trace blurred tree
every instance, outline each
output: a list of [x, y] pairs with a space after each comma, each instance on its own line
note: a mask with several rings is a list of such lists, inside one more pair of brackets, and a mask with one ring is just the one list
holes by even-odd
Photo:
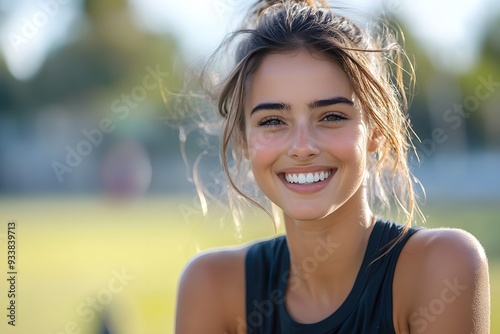
[[[479, 109], [469, 111], [470, 115], [467, 122], [467, 127], [470, 140], [472, 147], [483, 149], [500, 149], [500, 37], [499, 33], [500, 29], [500, 15], [495, 15], [490, 21], [486, 28], [482, 42], [481, 57], [474, 68], [468, 73], [460, 78], [460, 82], [465, 96], [475, 96], [479, 102]], [[479, 96], [477, 90], [479, 86], [486, 86], [483, 81], [490, 82], [487, 88], [480, 91], [486, 96]]]
[[404, 47], [411, 61], [415, 67], [416, 80], [414, 94], [411, 98], [411, 103], [409, 112], [410, 118], [414, 127], [415, 131], [420, 138], [425, 138], [431, 136], [431, 118], [427, 104], [425, 93], [425, 87], [427, 87], [435, 70], [428, 56], [421, 47], [417, 41], [407, 28], [403, 22], [395, 19], [395, 25], [401, 28], [402, 34], [400, 37], [400, 42]]
[[[72, 22], [71, 33], [68, 39], [58, 47], [52, 50], [38, 73], [26, 82], [19, 82], [11, 76], [2, 58], [0, 58], [0, 129], [10, 128], [8, 133], [0, 134], [2, 145], [0, 152], [0, 189], [32, 191], [36, 189], [75, 189], [79, 191], [98, 189], [98, 173], [101, 155], [110, 144], [122, 138], [134, 138], [142, 143], [148, 151], [154, 151], [153, 158], [167, 160], [165, 154], [172, 156], [178, 151], [179, 143], [173, 129], [169, 129], [160, 120], [168, 110], [162, 98], [162, 92], [178, 90], [182, 85], [182, 72], [184, 67], [177, 41], [169, 34], [155, 35], [142, 29], [134, 20], [134, 16], [127, 0], [84, 0], [79, 7], [81, 11], [80, 17]], [[81, 150], [81, 154], [73, 169], [69, 168], [68, 152]], [[108, 119], [109, 132], [97, 132], [103, 119]], [[60, 163], [58, 169], [54, 169], [54, 162]], [[22, 186], [20, 180], [26, 180], [26, 186]], [[77, 146], [88, 141], [88, 146]], [[30, 175], [30, 180], [21, 175]], [[24, 166], [22, 172], [17, 166]]]
[[2, 54], [0, 52], [0, 113], [9, 110], [13, 110], [15, 107], [14, 98], [14, 94], [13, 90], [16, 85], [15, 79], [12, 76], [8, 70]]
[[[16, 85], [10, 80], [3, 84], [15, 89], [10, 95], [15, 108], [10, 109], [10, 113], [19, 116], [23, 114], [27, 116], [46, 106], [56, 104], [67, 104], [68, 110], [81, 110], [83, 102], [85, 112], [96, 113], [103, 115], [110, 112], [110, 105], [113, 100], [130, 91], [134, 86], [142, 84], [143, 77], [147, 74], [146, 67], [159, 68], [164, 72], [168, 72], [168, 76], [162, 78], [165, 86], [172, 90], [180, 86], [180, 69], [174, 68], [179, 58], [179, 49], [174, 39], [170, 35], [158, 36], [149, 34], [142, 30], [135, 24], [128, 2], [124, 0], [113, 0], [104, 2], [96, 0], [85, 0], [83, 7], [83, 20], [73, 23], [71, 39], [50, 54], [45, 64], [34, 78], [25, 84]], [[148, 99], [148, 102], [155, 101], [158, 112], [165, 109], [158, 90], [152, 93], [157, 95], [157, 99]], [[2, 79], [7, 72], [4, 67], [0, 69]], [[80, 108], [72, 108], [76, 102]], [[7, 104], [3, 98], [1, 104]]]
[[[449, 72], [443, 68], [436, 67], [420, 44], [402, 22], [397, 21], [405, 35], [405, 48], [414, 59], [416, 67], [416, 89], [410, 109], [410, 116], [417, 135], [423, 140], [432, 140], [433, 132], [438, 128], [443, 129], [447, 139], [442, 145], [446, 151], [464, 151], [468, 149], [484, 149], [496, 147], [500, 148], [500, 119], [499, 114], [500, 94], [500, 40], [498, 32], [500, 28], [500, 20], [498, 16], [491, 21], [484, 33], [483, 47], [475, 66], [465, 73], [460, 75]], [[481, 92], [489, 93], [486, 99], [476, 96], [478, 87], [488, 80], [496, 82], [486, 89], [494, 89], [490, 91], [482, 89]]]

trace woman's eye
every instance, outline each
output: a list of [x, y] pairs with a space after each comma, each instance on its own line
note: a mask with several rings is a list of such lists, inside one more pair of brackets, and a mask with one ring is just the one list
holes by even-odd
[[329, 113], [331, 114], [327, 114], [320, 120], [328, 122], [336, 122], [340, 121], [345, 120], [348, 118], [344, 116], [339, 114], [333, 113]]
[[284, 123], [281, 119], [277, 118], [268, 118], [261, 120], [258, 124], [259, 126], [270, 127], [274, 127], [279, 126], [284, 124]]

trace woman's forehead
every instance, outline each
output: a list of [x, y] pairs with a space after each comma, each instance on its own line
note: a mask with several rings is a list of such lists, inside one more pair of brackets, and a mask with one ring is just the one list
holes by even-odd
[[342, 96], [348, 98], [353, 98], [353, 89], [348, 77], [340, 66], [335, 62], [319, 54], [311, 53], [304, 49], [281, 53], [274, 53], [266, 56], [261, 63], [249, 82], [247, 101], [254, 104], [254, 100], [271, 99], [287, 99], [299, 101], [302, 99], [312, 100], [310, 99], [330, 98], [336, 96]]

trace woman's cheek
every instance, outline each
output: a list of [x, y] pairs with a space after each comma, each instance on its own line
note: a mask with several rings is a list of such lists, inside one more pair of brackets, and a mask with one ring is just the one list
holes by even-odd
[[[263, 161], [268, 160], [272, 156], [276, 154], [280, 147], [282, 147], [281, 141], [283, 140], [274, 134], [257, 131], [249, 131], [248, 134], [247, 140], [249, 144], [248, 145], [249, 159], [252, 161], [259, 160]], [[266, 157], [269, 156], [269, 158]]]

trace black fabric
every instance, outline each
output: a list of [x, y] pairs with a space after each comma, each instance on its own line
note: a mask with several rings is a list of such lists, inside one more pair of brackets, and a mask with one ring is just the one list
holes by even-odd
[[[343, 334], [366, 333], [381, 333], [386, 334], [395, 333], [393, 325], [392, 296], [392, 289], [394, 272], [399, 255], [406, 242], [420, 227], [412, 227], [405, 236], [388, 254], [374, 262], [372, 262], [386, 250], [385, 246], [395, 239], [403, 230], [404, 226], [388, 221], [378, 220], [372, 230], [362, 264], [352, 290], [342, 305], [332, 314], [323, 320], [313, 324], [302, 324], [295, 321], [291, 318], [286, 310], [284, 302], [284, 294], [287, 283], [290, 266], [289, 252], [285, 236], [257, 243], [251, 246], [246, 256], [246, 306], [247, 328], [248, 334], [275, 334], [279, 333], [294, 334], [305, 333], [323, 334], [330, 333]], [[330, 251], [325, 243], [325, 252]]]

